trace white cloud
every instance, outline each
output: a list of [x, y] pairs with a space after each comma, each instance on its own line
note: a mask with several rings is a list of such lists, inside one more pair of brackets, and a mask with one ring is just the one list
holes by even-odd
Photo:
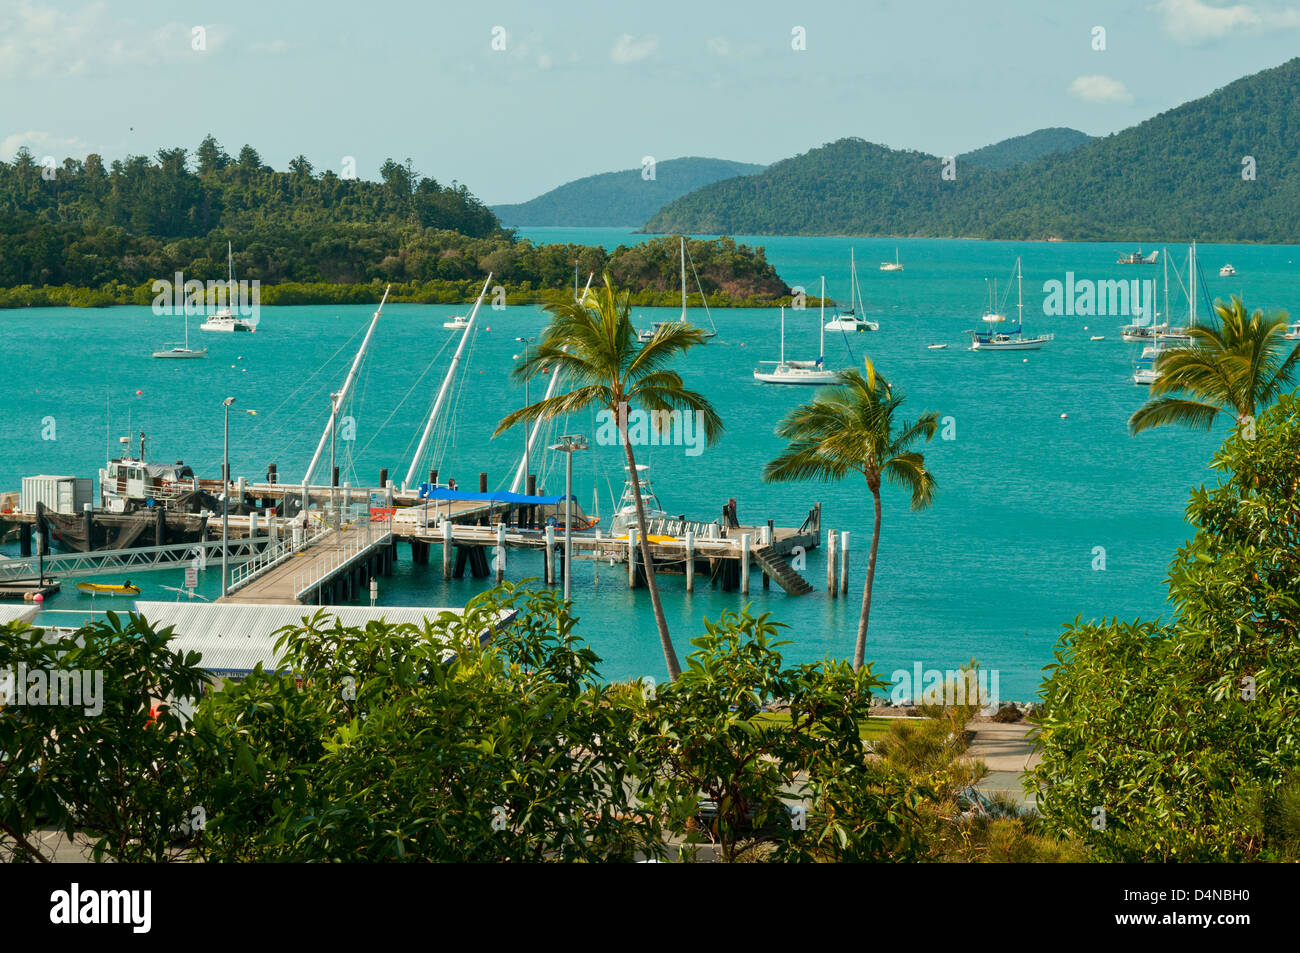
[[64, 158], [70, 156], [81, 158], [93, 150], [83, 141], [75, 137], [61, 138], [47, 132], [31, 130], [12, 134], [0, 141], [0, 160], [11, 162], [21, 147], [26, 146], [39, 162], [47, 155], [52, 155], [61, 163]]
[[1223, 38], [1237, 30], [1255, 32], [1262, 28], [1293, 29], [1300, 25], [1300, 11], [1293, 8], [1268, 8], [1241, 3], [1221, 5], [1203, 0], [1160, 0], [1154, 8], [1162, 14], [1164, 31], [1178, 43], [1196, 45]]
[[638, 38], [630, 34], [621, 34], [615, 42], [610, 54], [611, 61], [618, 64], [627, 64], [637, 62], [645, 59], [654, 53], [657, 48], [658, 40], [657, 36], [649, 36], [642, 38]]
[[[21, 0], [0, 7], [0, 75], [32, 77], [85, 76], [124, 66], [158, 66], [185, 60], [194, 60], [221, 47], [229, 32], [222, 26], [173, 22], [152, 28], [110, 12], [107, 4], [98, 0], [71, 11]], [[196, 26], [204, 26], [206, 51], [195, 51], [192, 46]]]
[[279, 54], [287, 51], [289, 47], [288, 43], [283, 39], [277, 39], [270, 41], [259, 41], [252, 44], [251, 49], [255, 52], [273, 54]]
[[730, 44], [726, 37], [714, 37], [707, 40], [707, 48], [710, 53], [720, 56], [726, 56], [730, 51]]
[[1070, 85], [1069, 92], [1073, 95], [1088, 102], [1097, 103], [1111, 103], [1130, 104], [1135, 99], [1122, 82], [1103, 75], [1078, 76]]

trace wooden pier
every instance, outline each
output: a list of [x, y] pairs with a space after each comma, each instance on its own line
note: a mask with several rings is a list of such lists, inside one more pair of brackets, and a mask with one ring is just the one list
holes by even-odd
[[231, 581], [227, 594], [215, 601], [221, 603], [264, 604], [320, 603], [331, 604], [361, 597], [371, 578], [390, 573], [395, 557], [390, 521], [374, 522], [363, 519], [335, 528], [326, 527], [310, 537], [296, 541], [292, 537], [246, 565]]

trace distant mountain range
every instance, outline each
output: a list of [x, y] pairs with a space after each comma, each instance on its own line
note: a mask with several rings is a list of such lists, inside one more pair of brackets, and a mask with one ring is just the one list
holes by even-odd
[[707, 185], [666, 205], [642, 229], [650, 233], [732, 234], [828, 234], [1041, 239], [1148, 241], [1196, 238], [1209, 241], [1295, 242], [1300, 234], [1300, 66], [1300, 58], [1258, 73], [1115, 134], [1086, 141], [1065, 152], [1053, 151], [1010, 169], [1001, 165], [1019, 149], [1014, 139], [985, 150], [957, 158], [954, 178], [945, 178], [943, 159], [919, 152], [894, 150], [857, 139], [843, 139], [774, 164], [761, 173]]
[[968, 163], [989, 169], [1004, 169], [1030, 162], [1047, 155], [1067, 152], [1087, 142], [1093, 138], [1077, 130], [1063, 127], [1052, 127], [1004, 140], [958, 156], [958, 163]]
[[541, 226], [639, 227], [667, 203], [696, 189], [724, 179], [761, 172], [765, 166], [711, 158], [688, 157], [661, 161], [654, 165], [652, 178], [641, 168], [591, 175], [565, 184], [525, 203], [491, 206], [492, 210], [506, 227]]

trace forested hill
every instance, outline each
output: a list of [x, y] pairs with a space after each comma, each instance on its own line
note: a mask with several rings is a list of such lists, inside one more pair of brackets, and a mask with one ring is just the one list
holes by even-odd
[[665, 204], [695, 189], [720, 180], [761, 171], [764, 166], [711, 158], [686, 157], [655, 163], [653, 178], [647, 178], [647, 170], [640, 168], [592, 175], [565, 184], [525, 203], [491, 207], [504, 224], [512, 227], [543, 226], [639, 227]]
[[[577, 245], [537, 245], [517, 239], [463, 184], [444, 185], [391, 158], [382, 166], [380, 182], [346, 178], [330, 170], [318, 174], [301, 155], [283, 172], [268, 168], [250, 145], [231, 158], [210, 135], [193, 154], [182, 148], [160, 150], [154, 159], [136, 156], [107, 165], [95, 154], [47, 168], [23, 150], [12, 163], [0, 162], [0, 290], [0, 305], [148, 303], [150, 282], [180, 273], [203, 282], [227, 278], [226, 242], [233, 244], [236, 279], [259, 280], [265, 304], [378, 299], [373, 285], [397, 282], [394, 300], [461, 301], [474, 296], [490, 271], [516, 300], [537, 300], [541, 290], [570, 288], [575, 261], [583, 275], [607, 269], [650, 304], [679, 284], [675, 240], [664, 241], [665, 251], [605, 250]], [[707, 240], [692, 244], [692, 256], [712, 304], [768, 304], [790, 292], [758, 249]]]
[[1047, 155], [1066, 152], [1092, 140], [1091, 136], [1074, 129], [1063, 127], [1054, 127], [1034, 131], [1025, 135], [1013, 137], [957, 156], [959, 163], [970, 163], [988, 169], [1004, 169], [1030, 162]]
[[1300, 231], [1300, 109], [1300, 58], [1238, 81], [1121, 132], [1010, 169], [992, 170], [957, 160], [955, 180], [942, 180], [943, 160], [919, 153], [895, 151], [856, 139], [841, 140], [775, 164], [762, 173], [704, 187], [666, 206], [644, 226], [646, 232], [897, 235], [905, 236], [1140, 241], [1197, 238], [1208, 241], [1294, 242]]

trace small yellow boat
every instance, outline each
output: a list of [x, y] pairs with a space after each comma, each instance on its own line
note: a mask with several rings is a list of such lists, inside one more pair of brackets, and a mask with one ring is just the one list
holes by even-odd
[[102, 584], [83, 582], [77, 584], [78, 590], [95, 595], [118, 596], [138, 596], [141, 592], [140, 588], [133, 585], [128, 580], [123, 584], [119, 585], [111, 584]]

